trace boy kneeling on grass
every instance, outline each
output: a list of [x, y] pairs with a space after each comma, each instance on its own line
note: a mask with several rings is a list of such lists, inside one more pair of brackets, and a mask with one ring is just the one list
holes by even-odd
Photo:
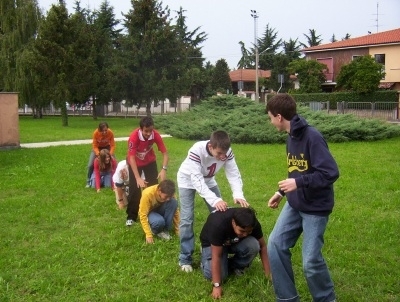
[[155, 235], [162, 239], [168, 240], [171, 239], [169, 232], [172, 228], [172, 224], [174, 225], [175, 233], [179, 235], [179, 213], [177, 200], [174, 198], [175, 190], [175, 185], [173, 181], [169, 180], [163, 180], [158, 185], [154, 185], [144, 189], [140, 201], [138, 215], [146, 237], [146, 243], [150, 244], [154, 243], [153, 235]]
[[256, 255], [259, 254], [266, 277], [270, 278], [270, 270], [269, 266], [266, 242], [263, 236], [262, 228], [252, 208], [229, 208], [225, 211], [215, 211], [210, 214], [201, 232], [200, 237], [202, 247], [201, 258], [201, 268], [205, 277], [213, 282], [212, 296], [215, 300], [222, 297], [222, 282], [230, 273], [239, 276], [244, 274], [244, 269], [249, 267]]

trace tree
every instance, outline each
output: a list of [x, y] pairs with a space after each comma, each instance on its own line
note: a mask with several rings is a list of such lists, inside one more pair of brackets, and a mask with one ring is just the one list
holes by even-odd
[[238, 63], [237, 64], [237, 68], [240, 69], [245, 69], [252, 68], [252, 65], [254, 65], [254, 60], [251, 55], [249, 51], [246, 48], [244, 42], [240, 41], [239, 44], [241, 46], [241, 50], [242, 56]]
[[337, 40], [334, 33], [333, 35], [332, 33], [332, 36], [330, 40], [331, 43], [337, 42]]
[[[177, 33], [178, 38], [182, 44], [186, 67], [184, 67], [185, 72], [179, 77], [179, 82], [172, 86], [183, 94], [190, 95], [192, 102], [196, 103], [200, 98], [204, 97], [205, 81], [207, 79], [203, 65], [204, 58], [201, 49], [201, 45], [207, 38], [207, 34], [198, 27], [193, 30], [189, 30], [186, 24], [186, 17], [184, 14], [185, 10], [181, 6], [177, 13], [177, 21], [175, 26], [175, 30]], [[174, 103], [174, 98], [169, 100]]]
[[281, 84], [278, 79], [278, 74], [283, 74], [284, 76], [284, 83], [282, 84], [282, 88], [279, 92], [287, 92], [287, 91], [290, 86], [290, 75], [288, 72], [287, 68], [289, 64], [292, 60], [291, 59], [288, 55], [284, 54], [281, 53], [274, 56], [274, 60], [273, 63], [274, 67], [271, 71], [271, 75], [267, 82], [267, 84], [268, 88], [277, 91], [281, 88]]
[[[259, 65], [260, 69], [269, 70], [273, 68], [273, 64], [274, 56], [282, 44], [282, 39], [278, 39], [278, 33], [275, 28], [269, 27], [271, 25], [267, 24], [263, 35], [257, 42], [259, 57]], [[255, 59], [255, 48], [252, 49], [253, 56]]]
[[71, 46], [77, 37], [74, 36], [75, 26], [69, 18], [67, 9], [63, 0], [59, 0], [57, 5], [53, 4], [44, 20], [40, 24], [38, 37], [35, 43], [35, 69], [38, 78], [37, 81], [42, 90], [42, 96], [47, 102], [51, 100], [55, 107], [61, 109], [62, 126], [68, 126], [68, 119], [66, 103], [71, 98], [71, 92], [68, 86], [71, 78], [73, 78], [74, 66], [78, 68], [81, 61], [77, 62]]
[[180, 91], [175, 86], [180, 77], [184, 74], [185, 62], [185, 54], [183, 45], [170, 21], [170, 12], [168, 7], [163, 8], [159, 2], [152, 0], [138, 0], [132, 2], [132, 9], [125, 16], [126, 19], [125, 24], [128, 32], [125, 47], [128, 54], [129, 71], [133, 77], [132, 81], [134, 90], [128, 95], [130, 103], [139, 106], [146, 105], [147, 115], [151, 114], [150, 110], [152, 102], [157, 102], [166, 98], [174, 100], [180, 95]]
[[35, 74], [31, 71], [32, 53], [32, 46], [36, 37], [39, 23], [42, 17], [41, 13], [36, 0], [22, 0], [18, 1], [12, 0], [2, 0], [0, 3], [0, 91], [19, 91], [19, 105], [28, 104], [37, 95], [37, 91], [34, 86], [35, 80]]
[[297, 92], [304, 93], [314, 93], [322, 91], [321, 84], [325, 82], [326, 78], [324, 74], [324, 70], [326, 69], [326, 65], [320, 63], [315, 60], [310, 60], [300, 59], [290, 62], [288, 68], [288, 72], [291, 74], [296, 74], [300, 84], [300, 88]]
[[93, 118], [97, 120], [97, 114], [96, 105], [101, 104], [107, 105], [111, 100], [116, 101], [121, 101], [125, 97], [120, 93], [124, 90], [120, 86], [124, 81], [120, 78], [118, 73], [115, 72], [117, 68], [126, 68], [118, 64], [118, 57], [121, 53], [120, 41], [122, 29], [116, 29], [120, 22], [115, 18], [114, 9], [107, 0], [101, 3], [100, 9], [88, 18], [88, 30], [92, 37], [92, 44], [90, 48], [91, 56], [95, 66], [94, 82], [88, 94], [91, 96], [93, 109]]
[[307, 39], [307, 43], [300, 43], [302, 46], [306, 48], [315, 46], [320, 45], [322, 41], [321, 36], [322, 35], [317, 35], [316, 30], [314, 29], [309, 29], [309, 35], [305, 34], [303, 34], [306, 38]]
[[220, 92], [225, 93], [227, 90], [230, 91], [232, 90], [232, 86], [229, 74], [230, 69], [229, 68], [227, 63], [225, 59], [221, 59], [216, 62], [215, 69], [213, 70], [212, 83], [212, 87], [215, 93], [216, 92]]
[[350, 90], [356, 92], [360, 94], [365, 94], [370, 93], [377, 90], [381, 79], [385, 76], [385, 72], [383, 70], [383, 65], [375, 62], [374, 58], [368, 55], [364, 55], [366, 56], [359, 57], [354, 60], [349, 64], [342, 66], [342, 67], [337, 78], [337, 88], [342, 89]]
[[300, 49], [301, 45], [299, 44], [298, 43], [298, 39], [293, 40], [293, 39], [290, 38], [288, 42], [284, 41], [283, 44], [283, 48], [284, 54], [288, 57], [290, 61], [292, 61], [301, 57]]
[[346, 33], [345, 37], [342, 38], [342, 40], [347, 40], [351, 38], [351, 35], [348, 33]]

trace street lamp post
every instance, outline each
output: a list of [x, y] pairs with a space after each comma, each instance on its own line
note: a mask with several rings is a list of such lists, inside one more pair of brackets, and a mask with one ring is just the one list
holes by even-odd
[[255, 57], [255, 81], [256, 85], [255, 90], [255, 101], [258, 102], [259, 102], [259, 85], [258, 72], [259, 58], [257, 42], [257, 22], [258, 14], [256, 10], [251, 10], [251, 16], [253, 17], [254, 21], [254, 37]]

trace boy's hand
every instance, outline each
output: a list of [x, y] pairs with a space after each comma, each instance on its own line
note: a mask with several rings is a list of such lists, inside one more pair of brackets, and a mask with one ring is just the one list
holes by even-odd
[[211, 294], [214, 299], [220, 299], [222, 296], [222, 287], [213, 287], [212, 294]]
[[149, 244], [154, 244], [154, 240], [153, 237], [146, 237], [146, 243]]
[[226, 205], [228, 204], [224, 201], [222, 200], [220, 201], [215, 204], [216, 211], [217, 210], [223, 212], [221, 211], [226, 211], [228, 206]]
[[268, 206], [273, 209], [278, 208], [279, 204], [283, 197], [277, 193], [276, 193], [269, 199], [268, 204]]
[[240, 204], [241, 207], [247, 207], [245, 208], [249, 207], [249, 203], [245, 200], [244, 199], [236, 198], [235, 200], [234, 198], [234, 203], [236, 204]]

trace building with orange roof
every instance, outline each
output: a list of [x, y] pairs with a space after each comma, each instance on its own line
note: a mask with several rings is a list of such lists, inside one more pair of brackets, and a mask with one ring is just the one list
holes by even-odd
[[389, 89], [400, 90], [400, 28], [387, 31], [370, 34], [363, 36], [321, 45], [306, 48], [301, 51], [305, 54], [306, 59], [312, 59], [317, 61], [326, 65], [327, 69], [325, 74], [327, 80], [323, 85], [324, 91], [333, 91], [336, 84], [336, 79], [342, 66], [348, 64], [357, 57], [367, 55], [374, 57], [377, 62], [383, 64], [386, 73], [385, 78], [382, 79], [379, 87], [383, 89]]

